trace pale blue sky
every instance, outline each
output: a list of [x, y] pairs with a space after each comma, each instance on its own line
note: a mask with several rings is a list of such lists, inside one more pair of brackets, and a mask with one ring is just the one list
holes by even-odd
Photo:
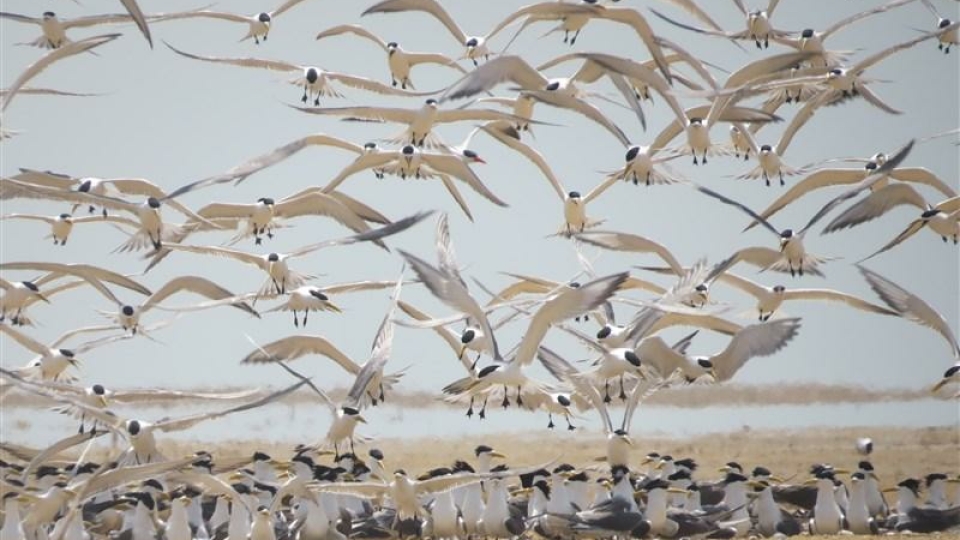
[[[313, 132], [324, 132], [360, 143], [394, 134], [400, 128], [305, 115], [283, 105], [299, 103], [300, 89], [286, 83], [287, 75], [197, 62], [174, 55], [161, 41], [199, 55], [274, 58], [390, 81], [384, 54], [372, 43], [349, 36], [314, 42], [315, 34], [337, 24], [358, 23], [410, 50], [460, 54], [460, 48], [438, 22], [423, 14], [358, 16], [367, 3], [309, 0], [277, 19], [266, 44], [238, 43], [246, 28], [218, 20], [176, 21], [152, 25], [156, 48], [151, 51], [132, 25], [71, 32], [74, 38], [121, 29], [125, 36], [91, 54], [67, 59], [36, 78], [30, 85], [105, 95], [86, 99], [19, 95], [4, 116], [3, 127], [23, 132], [0, 146], [0, 173], [11, 176], [20, 167], [51, 170], [78, 176], [145, 177], [168, 189], [229, 169], [249, 158]], [[571, 244], [564, 239], [543, 239], [561, 225], [561, 206], [546, 180], [527, 160], [483, 135], [472, 146], [489, 162], [475, 170], [510, 207], [501, 209], [463, 189], [477, 221], [470, 224], [438, 183], [358, 174], [341, 187], [394, 219], [428, 208], [448, 211], [457, 252], [467, 274], [496, 289], [510, 282], [498, 272], [508, 271], [564, 280], [580, 271]], [[805, 303], [786, 306], [786, 313], [804, 318], [800, 335], [780, 354], [750, 362], [734, 380], [745, 383], [814, 382], [917, 388], [933, 383], [951, 362], [948, 346], [934, 332], [904, 320], [869, 315], [838, 305]], [[277, 367], [239, 366], [239, 360], [252, 349], [245, 334], [263, 343], [295, 333], [289, 313], [268, 314], [258, 321], [229, 308], [189, 314], [154, 335], [163, 345], [137, 338], [83, 354], [82, 382], [115, 386], [197, 386], [286, 384], [290, 378]], [[869, 76], [890, 81], [873, 88], [904, 115], [886, 115], [861, 100], [820, 111], [792, 143], [785, 161], [796, 166], [823, 159], [893, 151], [908, 140], [958, 127], [958, 50], [944, 55], [929, 41], [875, 66]], [[622, 183], [589, 205], [589, 214], [607, 218], [606, 228], [637, 233], [666, 244], [685, 265], [704, 255], [714, 262], [743, 246], [776, 244], [766, 231], [738, 232], [747, 222], [743, 215], [681, 186], [638, 187]], [[621, 167], [625, 149], [604, 130], [572, 113], [540, 106], [536, 118], [565, 127], [538, 127], [532, 143], [549, 159], [566, 187], [587, 192], [603, 178], [599, 171]], [[852, 264], [896, 235], [917, 213], [902, 207], [860, 228], [827, 236], [809, 235], [807, 248], [816, 254], [845, 257], [824, 266], [826, 279], [765, 273], [740, 265], [736, 272], [769, 285], [834, 288], [877, 301]], [[924, 230], [903, 245], [868, 262], [870, 267], [930, 301], [958, 329], [958, 251]], [[65, 248], [41, 240], [48, 231], [37, 222], [2, 222], [3, 261], [44, 260], [98, 264], [128, 274], [144, 268], [138, 255], [110, 253], [124, 238], [109, 226], [78, 227]], [[250, 202], [261, 196], [280, 198], [310, 185], [323, 185], [353, 158], [335, 149], [313, 148], [247, 180], [241, 187], [217, 186], [181, 198], [194, 209], [213, 201]], [[361, 363], [389, 300], [387, 291], [338, 296], [344, 314], [311, 314], [308, 331], [324, 335]], [[433, 332], [400, 328], [397, 332], [391, 367], [410, 366], [404, 387], [435, 390], [464, 373], [453, 355]], [[510, 48], [537, 64], [572, 50], [602, 51], [646, 60], [647, 52], [632, 32], [610, 23], [592, 22], [571, 50], [557, 34], [538, 39], [549, 25], [536, 24]], [[295, 270], [324, 275], [317, 284], [397, 277], [401, 258], [368, 245], [325, 250], [294, 262]], [[916, 35], [914, 28], [931, 29], [935, 22], [919, 2], [858, 23], [827, 41], [831, 48], [855, 50], [854, 59]], [[173, 277], [189, 273], [208, 277], [239, 293], [254, 290], [263, 281], [259, 270], [227, 260], [177, 253], [141, 279], [154, 290]], [[731, 179], [755, 164], [718, 157], [696, 169], [684, 157], [673, 164], [684, 176], [761, 209], [787, 188]], [[101, 296], [88, 291], [67, 293], [31, 311], [39, 326], [26, 331], [45, 343], [69, 329], [104, 322], [92, 309], [112, 309]], [[878, 3], [865, 1], [783, 0], [775, 15], [776, 26], [790, 29], [817, 28]], [[746, 53], [721, 40], [701, 37], [651, 18], [655, 31], [731, 71], [762, 55], [787, 51], [774, 45], [764, 54], [746, 44]], [[236, 246], [254, 252], [283, 251], [349, 232], [326, 219], [300, 219], [258, 249], [251, 240]], [[34, 27], [1, 21], [3, 87], [42, 53], [35, 48], [11, 46], [39, 35]], [[952, 186], [958, 187], [958, 151], [952, 138], [917, 145], [906, 165], [927, 167]], [[483, 33], [524, 1], [500, 1], [443, 3], [468, 32]], [[643, 132], [631, 112], [605, 104], [600, 105], [635, 142], [648, 144], [672, 116], [659, 98], [645, 105], [649, 129]], [[61, 2], [4, 1], [3, 10], [35, 15], [49, 8], [66, 17], [118, 10], [116, 1], [88, 0], [82, 6]], [[801, 224], [838, 190], [813, 193], [771, 220], [779, 227]], [[433, 260], [433, 220], [387, 243]], [[345, 99], [325, 99], [324, 106], [383, 104], [418, 107], [419, 99], [399, 100], [340, 87]], [[623, 269], [628, 264], [659, 264], [654, 257], [588, 251], [601, 275]], [[327, 359], [307, 358], [298, 366], [328, 387], [348, 382]], [[439, 89], [457, 80], [454, 71], [430, 66], [414, 69], [418, 89]], [[743, 21], [731, 2], [702, 2], [722, 27], [739, 28]], [[68, 206], [49, 202], [4, 201], [2, 211], [58, 214]], [[402, 297], [436, 316], [450, 313], [421, 288], [409, 286]], [[5, 367], [24, 364], [32, 355], [4, 338], [1, 351]], [[753, 307], [748, 297], [716, 286], [715, 300], [731, 303], [735, 314]], [[573, 360], [586, 356], [577, 345], [553, 332], [546, 342]], [[690, 351], [709, 354], [724, 346], [727, 338], [701, 333]], [[141, 0], [145, 11], [194, 9], [200, 2]], [[247, 14], [274, 8], [271, 2], [224, 2], [217, 7]], [[473, 125], [467, 123], [437, 130], [449, 143], [460, 143]], [[189, 238], [191, 243], [221, 244], [229, 235], [204, 234]], [[779, 137], [783, 124], [762, 130], [760, 144]], [[503, 331], [500, 341], [511, 345], [522, 331], [514, 326]], [[662, 2], [646, 3], [687, 21], [687, 15]], [[938, 8], [957, 20], [957, 2], [938, 1]], [[933, 203], [943, 198], [936, 191], [921, 189]], [[712, 131], [714, 140], [727, 140], [725, 128]], [[180, 306], [192, 301], [186, 295], [166, 303]], [[563, 76], [576, 68], [573, 64], [550, 72]], [[790, 118], [796, 109], [786, 105], [779, 113]], [[124, 290], [116, 291], [124, 300], [139, 301]], [[497, 51], [510, 32], [492, 41]], [[604, 84], [589, 89], [615, 95]], [[146, 323], [166, 317], [154, 311]], [[182, 219], [167, 208], [167, 220]], [[9, 272], [7, 279], [31, 277]]]

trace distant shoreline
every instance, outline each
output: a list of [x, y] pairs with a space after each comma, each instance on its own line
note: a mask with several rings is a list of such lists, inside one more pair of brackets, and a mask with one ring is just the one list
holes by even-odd
[[[872, 389], [859, 386], [810, 383], [765, 385], [726, 384], [722, 385], [692, 385], [659, 392], [644, 402], [644, 406], [662, 406], [694, 409], [717, 405], [728, 406], [842, 404], [885, 402], [903, 402], [937, 398], [926, 389]], [[392, 390], [386, 397], [386, 403], [396, 406], [415, 408], [446, 407], [461, 408], [461, 404], [445, 402], [442, 395], [435, 392], [416, 390]], [[27, 393], [11, 392], [0, 401], [4, 407], [38, 407], [50, 405], [51, 400]], [[286, 398], [283, 402], [289, 404], [313, 403], [318, 398], [308, 391], [301, 391]], [[202, 393], [230, 393], [248, 389], [238, 387], [203, 387], [183, 391]], [[334, 400], [340, 400], [345, 396], [347, 389], [338, 387], [329, 393]], [[614, 382], [611, 386], [611, 393], [617, 387]], [[179, 402], [196, 400], [180, 399]], [[614, 399], [613, 406], [617, 405], [618, 400]]]

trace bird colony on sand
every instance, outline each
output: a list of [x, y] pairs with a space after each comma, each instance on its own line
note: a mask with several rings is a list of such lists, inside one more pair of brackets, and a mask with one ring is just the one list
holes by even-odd
[[[502, 537], [718, 537], [946, 530], [960, 526], [960, 477], [936, 473], [896, 484], [897, 503], [888, 505], [870, 461], [871, 440], [856, 441], [863, 459], [854, 473], [818, 463], [805, 481], [789, 483], [762, 466], [749, 470], [731, 461], [718, 481], [699, 477], [695, 460], [656, 454], [633, 456], [630, 429], [639, 404], [651, 394], [681, 385], [730, 381], [750, 358], [776, 355], [802, 331], [800, 317], [773, 317], [787, 301], [835, 301], [870, 314], [903, 318], [934, 330], [946, 340], [955, 362], [931, 388], [942, 397], [960, 396], [960, 347], [949, 323], [929, 302], [859, 263], [856, 267], [879, 299], [864, 299], [839, 290], [785, 286], [805, 275], [822, 276], [830, 259], [810, 252], [808, 233], [825, 234], [858, 227], [901, 205], [915, 206], [919, 215], [866, 260], [895, 248], [926, 228], [954, 250], [960, 236], [960, 201], [955, 188], [908, 160], [917, 138], [846, 169], [823, 163], [787, 166], [788, 146], [812, 117], [835, 105], [858, 101], [878, 115], [901, 113], [874, 93], [869, 68], [913, 46], [930, 46], [948, 54], [957, 43], [958, 24], [941, 16], [933, 0], [880, 2], [823, 30], [782, 30], [775, 1], [752, 11], [741, 1], [702, 3], [711, 10], [738, 9], [745, 19], [742, 29], [724, 30], [693, 0], [663, 0], [686, 14], [682, 21], [651, 8], [594, 0], [535, 3], [507, 15], [485, 35], [469, 35], [436, 0], [387, 0], [356, 9], [361, 17], [414, 11], [436, 19], [455, 39], [446, 53], [410, 52], [355, 23], [324, 29], [316, 40], [372, 41], [385, 52], [390, 76], [381, 80], [256, 57], [214, 57], [163, 44], [187, 60], [291, 73], [302, 92], [293, 108], [303, 113], [403, 126], [397, 136], [377, 142], [351, 141], [320, 132], [289, 142], [218, 175], [175, 187], [136, 178], [92, 178], [24, 168], [0, 181], [4, 220], [44, 221], [56, 246], [110, 223], [130, 236], [117, 252], [143, 252], [147, 271], [180, 252], [220, 257], [261, 269], [264, 284], [252, 292], [232, 291], [199, 275], [180, 275], [157, 287], [98, 265], [3, 259], [2, 335], [35, 356], [20, 368], [0, 367], [1, 393], [23, 392], [44, 397], [81, 422], [76, 432], [39, 451], [3, 440], [2, 480], [4, 516], [0, 539], [160, 538], [302, 539], [426, 536], [437, 538]], [[486, 446], [477, 446], [472, 465], [460, 459], [418, 475], [386, 470], [380, 450], [357, 451], [355, 427], [402, 382], [403, 371], [387, 372], [396, 324], [438, 333], [464, 367], [463, 376], [442, 388], [443, 399], [465, 405], [468, 416], [487, 417], [488, 405], [546, 412], [549, 427], [595, 410], [607, 435], [603, 464], [564, 464], [563, 457], [515, 468], [492, 462], [505, 456]], [[229, 308], [257, 317], [275, 311], [292, 312], [295, 328], [305, 327], [314, 312], [340, 312], [334, 297], [363, 290], [390, 290], [390, 300], [365, 363], [349, 358], [325, 335], [298, 334], [251, 347], [241, 364], [275, 364], [290, 377], [290, 385], [271, 392], [200, 393], [155, 389], [116, 389], [78, 383], [79, 358], [114, 341], [151, 339], [153, 330], [177, 320], [150, 325], [141, 319], [150, 310], [188, 312]], [[474, 136], [490, 137], [530, 161], [561, 199], [563, 223], [555, 235], [576, 251], [583, 269], [573, 280], [560, 282], [512, 272], [510, 287], [490, 292], [458, 262], [446, 213], [416, 209], [395, 221], [340, 189], [353, 175], [439, 180], [467, 218], [482, 223], [460, 192], [465, 185], [495, 206], [508, 206], [472, 167], [485, 161], [470, 146]], [[589, 202], [621, 183], [677, 186], [738, 210], [774, 236], [768, 244], [742, 248], [717, 263], [679, 261], [664, 244], [633, 232], [600, 229], [603, 221], [586, 212]], [[232, 463], [203, 452], [181, 459], [161, 454], [156, 438], [214, 419], [263, 406], [298, 391], [314, 392], [329, 408], [330, 426], [322, 439], [296, 446], [292, 460], [280, 462], [260, 452]], [[269, 48], [272, 22], [305, 0], [288, 0], [274, 10], [246, 16], [204, 8], [176, 13], [145, 13], [131, 0], [122, 2], [128, 13], [61, 19], [55, 14], [0, 13], [7, 21], [35, 25], [41, 33], [31, 44], [47, 50], [3, 91], [2, 110], [25, 94], [76, 95], [66, 91], [29, 87], [31, 78], [80, 52], [109, 56], [118, 32], [79, 39], [79, 28], [135, 22], [153, 47], [150, 28], [163, 27], [172, 40], [177, 20], [197, 18], [239, 23], [260, 51]], [[538, 148], [531, 131], [546, 124], [534, 112], [545, 106], [580, 115], [625, 146], [625, 162], [586, 193], [566, 188], [551, 167], [550, 156], [560, 148]], [[264, 197], [248, 204], [216, 202], [192, 209], [177, 201], [183, 195], [245, 180], [310, 146], [335, 147], [356, 159], [328, 181], [278, 199]], [[318, 287], [299, 260], [319, 250], [369, 242], [389, 253], [389, 238], [425, 221], [436, 226], [435, 248], [397, 252], [404, 268], [395, 279]], [[621, 25], [635, 32], [638, 44], [628, 57], [602, 52], [571, 52], [537, 67], [509, 48], [515, 38], [537, 22], [552, 22], [571, 46], [587, 25]], [[685, 158], [703, 169], [718, 157], [756, 162], [742, 177], [778, 187], [799, 176], [768, 208], [758, 211], [671, 169], [669, 161]], [[828, 38], [848, 26], [893, 9], [927, 9], [937, 20], [913, 38], [876, 51], [834, 51]], [[109, 324], [74, 329], [49, 345], [30, 337], [36, 305], [62, 302], [60, 293], [88, 286], [107, 299]], [[656, 32], [669, 24], [748, 51], [745, 64], [726, 74]], [[306, 216], [330, 217], [352, 233], [283, 253], [262, 253], [287, 222]], [[177, 418], [125, 418], [110, 409], [115, 404], [190, 398], [223, 403], [218, 410]], [[307, 355], [326, 356], [356, 378], [340, 402], [287, 363]], [[664, 264], [597, 276], [583, 248], [655, 254]], [[774, 227], [775, 214], [816, 189], [842, 188], [799, 229]], [[736, 324], [709, 297], [716, 286], [733, 287], [754, 298], [752, 325]], [[324, 106], [341, 88], [405, 98], [409, 107]], [[637, 145], [595, 103], [612, 100], [654, 134], [650, 145]], [[449, 70], [450, 84], [436, 93], [419, 90], [413, 81], [419, 64], [434, 64]], [[400, 298], [406, 287], [423, 287], [451, 310], [437, 318]], [[699, 357], [686, 352], [701, 329], [730, 337], [725, 348]], [[108, 432], [126, 447], [104, 464], [85, 459], [91, 445]], [[580, 366], [566, 358], [579, 353], [544, 344], [547, 334], [571, 335], [594, 359]], [[460, 146], [439, 138], [436, 125], [469, 121], [476, 125]], [[47, 201], [51, 215], [9, 213], [21, 198]], [[644, 107], [667, 107], [675, 117], [665, 126], [648, 126]], [[164, 303], [185, 291], [206, 297], [201, 303], [173, 308]], [[230, 235], [225, 247], [194, 243], [200, 232]], [[497, 338], [507, 323], [525, 327], [518, 344]], [[696, 328], [677, 342], [666, 342], [659, 332], [671, 327]], [[732, 272], [739, 262], [759, 268], [762, 284]], [[604, 78], [619, 92], [614, 99], [585, 89]], [[760, 130], [779, 121], [788, 126], [774, 145]], [[574, 70], [568, 78], [550, 78], [544, 72], [558, 65]], [[675, 277], [668, 289], [644, 278], [661, 274]], [[62, 461], [61, 453], [76, 447], [83, 452], [77, 461]], [[35, 137], [3, 124], [3, 137]], [[527, 371], [539, 362], [550, 382]], [[107, 336], [68, 346], [90, 333]], [[718, 129], [728, 130], [729, 142], [718, 142]], [[623, 405], [622, 419], [611, 416], [615, 405]], [[940, 75], [956, 78], [956, 63]], [[600, 326], [590, 332], [571, 320]]]

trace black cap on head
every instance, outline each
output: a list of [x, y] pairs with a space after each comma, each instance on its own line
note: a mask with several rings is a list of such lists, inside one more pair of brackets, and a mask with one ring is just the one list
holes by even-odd
[[941, 480], [947, 481], [948, 477], [942, 473], [930, 473], [925, 478], [926, 486], [928, 487], [936, 481]]
[[470, 343], [476, 336], [476, 331], [473, 329], [467, 329], [462, 333], [461, 338], [461, 343], [464, 344]]
[[42, 14], [44, 18], [51, 18], [56, 17], [56, 16], [55, 12], [50, 11], [46, 11]]
[[479, 40], [474, 37], [469, 39], [465, 42], [465, 46], [470, 47], [475, 47], [479, 45]]
[[61, 353], [60, 354], [68, 358], [74, 358], [75, 354], [71, 350], [67, 349], [59, 349], [57, 350]]
[[706, 369], [711, 369], [714, 367], [712, 362], [710, 360], [704, 359], [699, 359], [698, 358], [697, 363], [701, 368]]
[[105, 387], [99, 384], [94, 384], [91, 388], [92, 392], [97, 395], [101, 395], [101, 396], [105, 394]]
[[640, 367], [641, 361], [639, 357], [635, 352], [628, 350], [624, 354], [626, 360], [631, 364], [637, 367]]
[[356, 408], [348, 406], [344, 406], [340, 408], [344, 414], [352, 416], [356, 416], [360, 414], [360, 411]]
[[756, 466], [752, 472], [752, 476], [757, 477], [768, 477], [772, 475], [771, 471], [765, 467], [761, 466]]
[[920, 490], [921, 485], [920, 481], [914, 478], [908, 478], [896, 484], [899, 487], [903, 487], [908, 489], [912, 491], [916, 495], [918, 495]]
[[481, 444], [476, 447], [474, 451], [476, 456], [480, 456], [480, 455], [485, 453], [489, 453], [493, 451], [493, 448], [487, 445], [485, 445]]
[[322, 301], [328, 301], [329, 299], [327, 295], [326, 295], [322, 292], [316, 289], [311, 289], [310, 291], [310, 295]]
[[564, 407], [569, 407], [572, 403], [570, 399], [566, 396], [562, 394], [559, 394], [556, 399], [559, 404]]
[[135, 310], [132, 306], [126, 305], [124, 305], [121, 309], [121, 311], [124, 315], [129, 317], [134, 315]]
[[412, 155], [415, 153], [415, 149], [413, 145], [405, 145], [401, 150], [402, 154], [407, 156]]
[[59, 216], [60, 219], [64, 220], [68, 219], [72, 217], [70, 214], [66, 213], [61, 213]]
[[768, 144], [765, 144], [760, 147], [761, 152], [762, 151], [764, 151], [768, 152], [772, 151], [772, 146]]
[[147, 200], [147, 204], [150, 208], [154, 208], [155, 209], [160, 208], [161, 205], [160, 200], [154, 197], [149, 197]]
[[140, 433], [141, 427], [140, 422], [136, 420], [132, 420], [128, 422], [127, 431], [132, 435], [136, 435]]
[[436, 99], [432, 98], [429, 98], [424, 102], [428, 105], [438, 105], [438, 101]]
[[272, 198], [268, 197], [262, 197], [257, 199], [258, 202], [263, 204], [266, 205], [274, 205], [276, 201]]
[[493, 364], [485, 367], [478, 372], [478, 378], [483, 378], [499, 370], [499, 366], [497, 364]]
[[268, 13], [264, 12], [261, 12], [258, 17], [259, 22], [268, 23], [271, 21], [271, 17]]
[[634, 146], [629, 148], [625, 156], [625, 161], [631, 161], [636, 158], [640, 151], [640, 146]]
[[696, 461], [692, 458], [685, 458], [680, 460], [676, 460], [675, 463], [677, 465], [683, 467], [692, 471], [695, 471], [698, 467]]
[[921, 217], [925, 219], [928, 219], [937, 215], [941, 212], [939, 210], [935, 208], [931, 208], [922, 212]]
[[815, 30], [807, 28], [809, 29], [805, 29], [801, 32], [801, 36], [808, 39], [814, 36], [814, 31]]
[[308, 83], [312, 84], [316, 83], [319, 78], [319, 71], [315, 68], [311, 67], [306, 70], [305, 77]]
[[272, 253], [268, 254], [267, 259], [268, 261], [275, 262], [279, 261], [280, 257], [277, 253]]
[[875, 470], [874, 469], [873, 465], [868, 461], [864, 460], [858, 463], [858, 468], [862, 470], [871, 471]]
[[390, 49], [396, 48], [399, 46], [397, 42], [392, 41], [387, 43], [387, 48]]
[[375, 460], [376, 460], [380, 461], [384, 459], [384, 455], [382, 451], [378, 449], [374, 448], [369, 450], [368, 455]]
[[606, 325], [598, 331], [596, 335], [596, 339], [604, 339], [612, 334], [612, 328], [610, 325]]
[[581, 196], [581, 194], [577, 191], [571, 191], [568, 193], [568, 197], [571, 198], [580, 198]]
[[269, 461], [272, 457], [261, 451], [256, 451], [253, 455], [252, 459], [254, 462], [265, 461]]
[[560, 82], [558, 81], [551, 81], [546, 85], [545, 89], [549, 91], [554, 91], [559, 89], [560, 87]]
[[28, 289], [34, 292], [39, 292], [39, 289], [37, 285], [30, 281], [24, 281], [20, 283]]
[[944, 373], [943, 378], [949, 378], [955, 375], [959, 372], [960, 372], [960, 364], [956, 364], [948, 368]]

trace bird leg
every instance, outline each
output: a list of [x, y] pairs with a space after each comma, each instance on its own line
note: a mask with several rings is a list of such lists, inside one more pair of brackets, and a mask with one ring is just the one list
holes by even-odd
[[472, 417], [474, 413], [473, 409], [474, 401], [475, 397], [471, 397], [470, 401], [466, 415], [469, 419], [470, 418]]
[[567, 429], [569, 430], [567, 431], [572, 431], [576, 429], [577, 428], [571, 424], [569, 416], [570, 415], [564, 414], [565, 419], [568, 425]]
[[781, 187], [782, 186], [786, 185], [785, 184], [783, 177], [782, 170], [777, 172], [779, 173], [778, 174]]
[[478, 415], [480, 419], [484, 419], [485, 417], [485, 412], [487, 404], [487, 399], [489, 399], [485, 397], [482, 407], [478, 414]]
[[523, 407], [522, 392], [521, 386], [517, 386], [517, 392], [516, 405], [519, 407]]
[[301, 102], [306, 103], [308, 98], [308, 86], [304, 84], [304, 90], [303, 94], [301, 98]]
[[548, 429], [552, 429], [556, 426], [555, 425], [553, 421], [552, 413], [548, 413], [548, 426], [547, 424]]
[[604, 397], [603, 399], [604, 403], [610, 403], [611, 399], [609, 393], [609, 380], [605, 380], [605, 390]]
[[379, 399], [382, 403], [384, 400], [384, 396], [385, 396], [384, 392], [384, 388], [382, 382], [381, 382], [379, 386]]
[[260, 43], [258, 36], [255, 35], [253, 36], [255, 40], [255, 44], [259, 45]]
[[504, 386], [504, 394], [503, 399], [501, 403], [502, 407], [505, 409], [509, 407], [508, 393], [508, 390], [506, 386]]
[[296, 310], [293, 310], [293, 315], [295, 327], [299, 327], [298, 317], [297, 314]]
[[623, 376], [621, 373], [620, 380], [620, 392], [618, 397], [622, 400], [620, 401], [625, 401], [627, 397], [624, 390], [624, 383]]

